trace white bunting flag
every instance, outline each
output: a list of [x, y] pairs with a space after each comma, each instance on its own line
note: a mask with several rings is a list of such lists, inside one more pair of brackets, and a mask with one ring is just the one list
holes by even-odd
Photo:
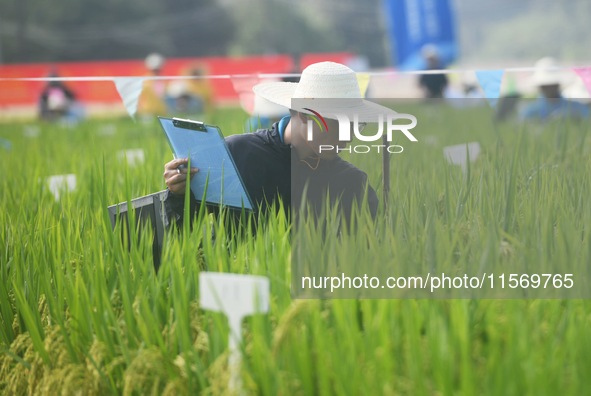
[[136, 112], [137, 112], [137, 108], [139, 97], [142, 91], [143, 83], [144, 79], [141, 77], [118, 77], [113, 79], [118, 92], [121, 97], [126, 109], [132, 118], [134, 117]]

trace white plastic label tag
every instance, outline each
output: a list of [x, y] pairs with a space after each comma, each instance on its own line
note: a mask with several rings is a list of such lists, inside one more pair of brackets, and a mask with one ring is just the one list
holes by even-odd
[[444, 155], [451, 164], [457, 165], [461, 166], [463, 170], [466, 170], [467, 161], [473, 162], [477, 159], [479, 155], [481, 150], [479, 142], [471, 142], [462, 144], [444, 147], [443, 151]]
[[65, 191], [69, 192], [76, 190], [76, 184], [77, 180], [75, 174], [66, 174], [64, 175], [57, 175], [51, 176], [46, 179], [49, 189], [54, 196], [56, 201], [60, 201], [60, 194]]
[[145, 155], [143, 149], [130, 149], [124, 150], [119, 151], [117, 155], [119, 160], [126, 160], [129, 166], [133, 166], [143, 164], [145, 160]]
[[240, 368], [242, 357], [239, 347], [241, 340], [241, 322], [244, 317], [252, 314], [269, 312], [269, 279], [262, 276], [245, 275], [224, 273], [201, 272], [199, 281], [200, 293], [200, 304], [203, 309], [224, 313], [228, 319], [230, 329], [229, 344], [229, 365], [230, 375], [229, 388], [232, 393], [238, 393], [241, 388]]
[[200, 272], [200, 303], [202, 308], [213, 311], [225, 313], [229, 318], [237, 315], [242, 317], [256, 313], [263, 313], [268, 311], [269, 307], [269, 282], [268, 278], [262, 276], [244, 275], [224, 273]]

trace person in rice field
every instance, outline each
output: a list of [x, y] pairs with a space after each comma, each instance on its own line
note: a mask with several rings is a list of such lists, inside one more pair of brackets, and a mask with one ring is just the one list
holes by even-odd
[[[354, 207], [364, 202], [371, 215], [375, 217], [378, 206], [378, 199], [375, 191], [369, 183], [367, 174], [339, 156], [338, 152], [347, 146], [348, 142], [339, 140], [339, 123], [337, 119], [332, 119], [329, 111], [318, 112], [327, 115], [322, 120], [325, 124], [318, 122], [308, 122], [314, 115], [309, 108], [300, 108], [291, 101], [298, 98], [346, 99], [347, 111], [358, 114], [358, 124], [377, 122], [379, 115], [396, 114], [393, 110], [363, 99], [359, 87], [355, 72], [344, 65], [331, 62], [320, 62], [309, 66], [303, 70], [299, 82], [276, 81], [257, 84], [253, 89], [255, 94], [272, 103], [289, 108], [289, 114], [283, 117], [269, 128], [250, 133], [229, 136], [225, 140], [250, 197], [257, 208], [257, 213], [265, 213], [280, 199], [286, 210], [299, 207], [303, 199], [318, 211], [323, 206], [328, 195], [333, 204], [338, 202], [348, 221]], [[182, 158], [173, 160], [165, 164], [163, 176], [168, 189], [164, 204], [170, 221], [180, 223], [183, 216], [184, 193], [188, 178], [200, 171], [196, 168], [186, 169], [188, 160]], [[199, 206], [194, 200], [190, 203], [194, 212]], [[310, 136], [309, 124], [313, 126], [313, 136]], [[330, 108], [338, 114], [339, 108]], [[334, 150], [321, 150], [331, 146]], [[338, 101], [336, 106], [344, 102]]]
[[558, 62], [554, 58], [546, 57], [541, 59], [536, 63], [534, 72], [532, 76], [532, 82], [537, 87], [539, 94], [538, 98], [521, 109], [519, 116], [522, 121], [533, 120], [544, 121], [559, 118], [588, 119], [590, 112], [589, 106], [577, 101], [566, 99], [562, 92], [565, 76], [559, 66]]

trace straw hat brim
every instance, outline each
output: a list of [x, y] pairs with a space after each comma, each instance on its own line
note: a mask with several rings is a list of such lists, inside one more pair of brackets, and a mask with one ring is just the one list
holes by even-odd
[[[377, 123], [381, 114], [384, 121], [386, 116], [397, 114], [397, 112], [389, 108], [361, 98], [333, 98], [329, 97], [321, 98], [293, 98], [299, 83], [281, 82], [268, 82], [255, 85], [252, 90], [258, 95], [271, 102], [299, 112], [312, 114], [303, 107], [311, 108], [326, 118], [335, 119], [335, 114], [358, 115], [359, 122], [370, 123]], [[292, 101], [292, 99], [299, 99], [306, 100], [306, 106], [299, 106]]]
[[252, 112], [252, 115], [264, 117], [275, 118], [284, 116], [289, 114], [289, 110], [284, 106], [271, 102], [264, 98], [260, 96], [255, 94], [254, 101], [254, 108]]
[[561, 73], [557, 71], [536, 71], [532, 77], [532, 81], [533, 85], [537, 86], [554, 85], [562, 85], [565, 81], [565, 76]]

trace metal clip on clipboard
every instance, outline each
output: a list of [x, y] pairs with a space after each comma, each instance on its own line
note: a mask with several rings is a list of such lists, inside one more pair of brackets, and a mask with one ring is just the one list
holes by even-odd
[[203, 122], [186, 119], [179, 118], [173, 117], [172, 120], [175, 127], [194, 130], [199, 131], [206, 132], [207, 130], [204, 123]]

